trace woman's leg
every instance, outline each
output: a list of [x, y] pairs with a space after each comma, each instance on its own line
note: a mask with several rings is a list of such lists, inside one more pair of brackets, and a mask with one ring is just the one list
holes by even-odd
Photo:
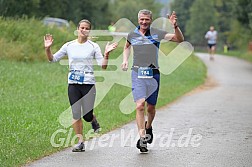
[[78, 138], [78, 142], [80, 143], [84, 141], [83, 138], [83, 126], [81, 118], [81, 101], [82, 95], [78, 87], [80, 85], [74, 84], [69, 84], [68, 89], [68, 95], [70, 104], [72, 109], [73, 117], [73, 125], [72, 125], [76, 135]]

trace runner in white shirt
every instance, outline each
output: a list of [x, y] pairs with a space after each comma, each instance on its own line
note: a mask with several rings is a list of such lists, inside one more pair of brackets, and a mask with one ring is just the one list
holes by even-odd
[[210, 56], [210, 60], [213, 60], [214, 58], [215, 51], [216, 49], [217, 35], [217, 31], [214, 30], [214, 26], [210, 26], [210, 30], [205, 34], [205, 37], [208, 41], [208, 51]]
[[82, 117], [81, 110], [83, 111], [83, 119], [88, 122], [91, 122], [93, 128], [95, 132], [99, 130], [100, 126], [95, 117], [93, 113], [93, 109], [94, 105], [96, 90], [95, 89], [95, 79], [93, 69], [93, 60], [95, 59], [98, 65], [100, 65], [103, 69], [107, 68], [109, 53], [117, 47], [117, 43], [109, 44], [109, 42], [106, 46], [104, 56], [104, 58], [102, 54], [99, 45], [87, 39], [91, 28], [91, 23], [87, 20], [81, 20], [78, 25], [77, 29], [78, 33], [78, 39], [65, 43], [60, 50], [53, 55], [50, 48], [53, 43], [53, 39], [52, 35], [48, 34], [45, 35], [44, 40], [45, 51], [48, 59], [51, 62], [56, 62], [63, 58], [64, 56], [68, 56], [69, 63], [68, 86], [68, 94], [69, 100], [72, 110], [74, 122], [73, 125], [74, 130], [78, 138], [78, 144], [74, 147], [72, 151], [75, 152], [85, 151], [84, 141], [83, 136], [83, 126], [81, 118]]

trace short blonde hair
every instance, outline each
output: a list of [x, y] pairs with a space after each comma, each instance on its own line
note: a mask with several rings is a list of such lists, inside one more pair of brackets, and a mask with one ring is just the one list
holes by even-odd
[[146, 9], [143, 9], [139, 11], [138, 14], [138, 19], [140, 16], [140, 14], [149, 15], [150, 15], [151, 20], [152, 18], [152, 12], [151, 11]]

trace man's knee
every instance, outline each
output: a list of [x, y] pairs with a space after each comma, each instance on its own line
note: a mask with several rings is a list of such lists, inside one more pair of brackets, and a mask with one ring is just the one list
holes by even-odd
[[156, 109], [155, 111], [155, 105], [152, 105], [148, 104], [147, 108], [147, 112], [150, 113], [155, 113]]
[[144, 100], [139, 100], [136, 104], [136, 109], [137, 111], [141, 111], [144, 110], [144, 106], [145, 104]]
[[144, 105], [140, 104], [136, 106], [136, 110], [139, 111], [145, 110], [144, 109]]

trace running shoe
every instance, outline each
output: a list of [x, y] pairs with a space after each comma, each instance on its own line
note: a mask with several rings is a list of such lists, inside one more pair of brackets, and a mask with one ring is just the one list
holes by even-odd
[[85, 146], [83, 142], [77, 144], [73, 147], [72, 152], [81, 152], [85, 151]]
[[145, 138], [141, 137], [137, 142], [136, 146], [139, 150], [140, 148], [140, 152], [144, 153], [148, 152], [147, 146], [147, 142], [146, 142]]

